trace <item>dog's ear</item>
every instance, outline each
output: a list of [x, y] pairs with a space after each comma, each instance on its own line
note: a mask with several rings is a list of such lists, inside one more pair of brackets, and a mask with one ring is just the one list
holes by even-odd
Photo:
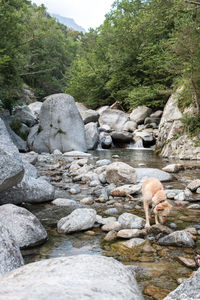
[[163, 204], [165, 203], [160, 203], [162, 204], [158, 204], [156, 208], [157, 211], [163, 211], [165, 208], [167, 206]]

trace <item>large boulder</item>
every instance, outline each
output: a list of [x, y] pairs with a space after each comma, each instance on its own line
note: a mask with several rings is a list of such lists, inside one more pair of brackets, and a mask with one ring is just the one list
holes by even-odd
[[106, 167], [106, 179], [108, 183], [114, 183], [116, 186], [120, 186], [126, 184], [132, 184], [136, 183], [136, 173], [134, 168], [125, 163], [121, 162], [114, 162]]
[[24, 169], [22, 161], [19, 153], [17, 148], [12, 142], [10, 138], [4, 123], [1, 118], [0, 121], [0, 151], [1, 155], [0, 164], [0, 192], [4, 191], [19, 183], [22, 179], [24, 174]]
[[119, 262], [112, 258], [95, 255], [77, 255], [79, 256], [61, 257], [52, 259], [44, 260], [34, 263], [29, 264], [1, 277], [0, 286], [0, 300], [19, 300], [23, 299], [32, 300], [40, 299], [57, 300], [71, 299], [92, 300], [104, 299], [105, 300], [122, 300], [126, 299], [133, 300], [142, 300], [143, 298], [139, 290], [135, 279], [131, 271]]
[[16, 108], [13, 112], [13, 116], [14, 115], [16, 119], [20, 120], [21, 122], [26, 124], [31, 127], [31, 126], [35, 125], [37, 120], [36, 119], [36, 118], [30, 109], [27, 105], [23, 105], [25, 106], [20, 106]]
[[154, 168], [135, 168], [135, 170], [137, 178], [137, 182], [140, 182], [142, 179], [147, 178], [153, 177], [156, 178], [161, 181], [169, 181], [174, 179], [174, 177], [173, 175], [158, 169]]
[[130, 120], [136, 122], [138, 124], [142, 124], [147, 117], [151, 114], [152, 110], [149, 108], [145, 106], [140, 106], [138, 107], [131, 112], [130, 116]]
[[97, 122], [99, 118], [99, 113], [97, 111], [90, 109], [89, 109], [81, 103], [76, 102], [76, 105], [79, 111], [85, 125], [86, 124], [92, 122]]
[[195, 272], [194, 272], [192, 276], [189, 278], [184, 280], [184, 282], [178, 286], [175, 290], [168, 294], [167, 297], [164, 298], [164, 300], [193, 300], [191, 299], [196, 300], [200, 299], [200, 284], [199, 286], [200, 278], [200, 268]]
[[37, 118], [39, 117], [40, 111], [42, 106], [42, 102], [41, 102], [38, 101], [34, 102], [28, 105], [29, 108], [34, 116]]
[[45, 152], [52, 152], [57, 149], [64, 153], [64, 152], [76, 150], [85, 152], [87, 149], [84, 124], [79, 112], [75, 104], [74, 98], [69, 95], [60, 93], [53, 95], [47, 97], [43, 104], [41, 108], [40, 115], [40, 131], [35, 140], [33, 144], [33, 150], [38, 153]]
[[122, 229], [142, 229], [144, 227], [145, 221], [143, 218], [139, 217], [136, 215], [129, 213], [124, 213], [119, 216], [118, 221], [121, 225]]
[[101, 127], [104, 125], [108, 125], [114, 130], [118, 131], [122, 131], [126, 122], [129, 120], [128, 114], [127, 114], [122, 111], [115, 109], [111, 109], [107, 108], [109, 109], [104, 110], [100, 116], [99, 121], [99, 123]]
[[88, 150], [92, 150], [96, 148], [98, 141], [99, 135], [98, 130], [97, 123], [91, 122], [85, 125], [86, 138], [87, 146]]
[[47, 238], [47, 233], [46, 231], [38, 219], [30, 212], [27, 209], [16, 206], [12, 204], [8, 204], [0, 206], [0, 219], [2, 224], [10, 231], [17, 243], [20, 248], [25, 248], [35, 246], [40, 244], [44, 242]]
[[72, 232], [85, 230], [93, 227], [94, 224], [96, 220], [96, 212], [94, 209], [82, 208], [77, 208], [79, 209], [75, 209], [70, 215], [59, 220], [57, 226], [58, 232], [68, 233]]
[[[9, 231], [9, 230], [0, 223], [0, 275], [2, 275], [23, 265], [24, 264], [22, 256], [18, 245], [12, 234]], [[7, 297], [3, 298], [7, 300]]]
[[192, 235], [189, 233], [183, 230], [179, 231], [176, 231], [164, 237], [159, 239], [158, 242], [160, 245], [171, 246], [169, 245], [173, 246], [188, 247], [193, 247], [195, 244], [192, 238]]

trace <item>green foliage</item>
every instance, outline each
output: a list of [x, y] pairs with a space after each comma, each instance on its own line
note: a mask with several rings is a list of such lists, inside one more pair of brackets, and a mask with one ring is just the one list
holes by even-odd
[[10, 124], [11, 129], [19, 136], [24, 140], [26, 141], [27, 139], [28, 134], [29, 134], [28, 130], [26, 131], [21, 131], [22, 124], [21, 120], [17, 119], [13, 119]]
[[180, 93], [178, 99], [178, 106], [181, 112], [183, 112], [185, 108], [190, 107], [193, 103], [193, 95], [192, 86], [190, 81], [185, 81], [184, 84], [184, 88]]
[[196, 116], [184, 115], [182, 119], [182, 121], [185, 126], [186, 133], [192, 137], [200, 134], [200, 120], [198, 116]]

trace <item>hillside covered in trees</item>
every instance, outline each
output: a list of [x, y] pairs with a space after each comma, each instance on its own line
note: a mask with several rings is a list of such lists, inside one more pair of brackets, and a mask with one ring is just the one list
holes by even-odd
[[68, 29], [63, 25], [57, 22], [47, 14], [44, 6], [36, 7], [26, 0], [0, 0], [0, 28], [1, 32], [0, 47], [0, 98], [6, 106], [11, 105], [19, 96], [24, 83], [33, 89], [38, 99], [51, 94], [64, 91], [74, 96], [77, 101], [84, 102], [89, 106], [94, 108], [119, 101], [126, 110], [130, 109], [143, 104], [153, 108], [163, 108], [172, 90], [185, 83], [185, 87], [181, 100], [180, 106], [186, 106], [194, 100], [199, 115], [200, 91], [200, 1], [180, 0], [118, 0], [114, 1], [111, 11], [106, 15], [104, 23], [98, 28], [84, 35]]

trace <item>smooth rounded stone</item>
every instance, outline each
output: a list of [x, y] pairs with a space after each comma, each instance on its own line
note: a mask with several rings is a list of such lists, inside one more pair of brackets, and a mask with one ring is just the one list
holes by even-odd
[[165, 189], [165, 192], [168, 199], [174, 199], [176, 195], [177, 195], [183, 191], [178, 189], [173, 189], [171, 190]]
[[200, 267], [197, 271], [192, 273], [192, 276], [187, 279], [186, 279], [173, 291], [166, 296], [163, 300], [196, 300], [200, 299], [200, 290], [199, 286], [200, 278]]
[[117, 131], [121, 131], [126, 122], [129, 120], [128, 114], [127, 114], [122, 111], [116, 109], [112, 109], [108, 108], [109, 109], [104, 110], [102, 114], [101, 114], [99, 119], [99, 123], [101, 127], [106, 124], [107, 125], [109, 125], [112, 129]]
[[61, 93], [48, 96], [42, 105], [40, 113], [40, 126], [41, 130], [34, 140], [33, 147], [33, 151], [40, 153], [44, 152], [51, 153], [56, 149], [60, 150], [63, 153], [76, 150], [85, 152], [87, 149], [86, 141], [84, 124], [79, 112], [75, 104], [74, 98], [72, 96], [65, 94]]
[[100, 228], [104, 231], [108, 231], [107, 232], [114, 230], [115, 231], [119, 231], [121, 228], [121, 224], [119, 222], [115, 221], [113, 222], [108, 222]]
[[105, 184], [106, 184], [107, 180], [106, 179], [106, 172], [103, 173], [98, 175], [100, 183]]
[[196, 193], [199, 194], [200, 194], [200, 188], [197, 188]]
[[68, 233], [72, 232], [85, 230], [89, 229], [93, 227], [96, 220], [96, 212], [94, 209], [84, 208], [77, 208], [79, 209], [75, 209], [70, 215], [59, 220], [57, 224], [57, 229], [59, 233]]
[[35, 125], [37, 121], [35, 116], [27, 105], [22, 106], [18, 107], [13, 111], [13, 114], [15, 117], [16, 118], [21, 121], [21, 122], [26, 124], [31, 127]]
[[108, 183], [113, 183], [118, 186], [125, 184], [132, 184], [136, 183], [137, 178], [136, 177], [136, 173], [134, 168], [125, 163], [121, 162], [115, 162], [107, 166], [106, 171], [106, 179]]
[[158, 244], [166, 246], [172, 245], [170, 246], [187, 247], [193, 247], [195, 244], [192, 238], [192, 235], [183, 230], [179, 231], [176, 231], [158, 240]]
[[107, 215], [117, 215], [119, 212], [117, 208], [110, 208], [106, 210], [103, 212]]
[[153, 177], [161, 181], [170, 181], [174, 179], [174, 177], [173, 175], [158, 169], [152, 168], [135, 168], [137, 180], [137, 182], [141, 182], [141, 181], [144, 177], [147, 178]]
[[42, 106], [42, 102], [37, 101], [35, 102], [34, 102], [28, 105], [28, 106], [32, 113], [35, 117], [35, 118], [39, 118], [40, 111]]
[[123, 229], [142, 229], [144, 227], [145, 221], [144, 219], [133, 214], [129, 213], [124, 213], [119, 216], [118, 221], [122, 226]]
[[170, 223], [169, 226], [172, 230], [175, 230], [177, 227], [178, 226], [174, 223]]
[[21, 157], [23, 162], [27, 162], [33, 165], [35, 165], [38, 159], [38, 153], [36, 153], [33, 151], [26, 153], [21, 153]]
[[138, 288], [137, 283], [131, 271], [127, 268], [123, 264], [112, 258], [98, 255], [75, 255], [77, 256], [62, 257], [45, 260], [29, 264], [1, 277], [0, 288], [0, 300], [20, 300], [24, 299], [31, 300], [41, 299], [56, 300], [72, 299], [91, 300], [96, 300], [100, 299], [111, 300], [111, 299], [120, 300], [128, 299], [133, 300], [142, 300], [143, 298]]
[[187, 185], [187, 189], [192, 190], [190, 191], [195, 192], [200, 186], [200, 179], [195, 179], [197, 180], [194, 180]]
[[145, 117], [144, 123], [145, 125], [154, 124], [159, 125], [161, 119], [159, 118], [151, 117], [147, 117], [146, 119]]
[[51, 202], [53, 205], [60, 206], [71, 207], [75, 207], [77, 204], [75, 200], [68, 199], [64, 198], [58, 198], [56, 199]]
[[0, 117], [0, 151], [1, 155], [0, 164], [0, 192], [2, 192], [21, 182], [22, 179], [24, 174], [24, 169], [22, 161], [18, 150], [11, 140], [11, 139], [4, 123], [2, 119]]
[[137, 185], [125, 185], [118, 187], [113, 190], [112, 191], [112, 195], [115, 197], [124, 197], [128, 195], [139, 194], [141, 191], [141, 185], [139, 184]]
[[27, 177], [26, 172], [23, 179], [19, 184], [4, 192], [0, 193], [0, 204], [5, 204], [10, 203], [14, 204], [29, 203], [40, 203], [53, 200], [54, 198], [55, 188], [48, 182], [47, 181], [40, 178], [36, 178], [28, 176]]
[[100, 181], [98, 180], [94, 180], [90, 182], [89, 185], [91, 187], [95, 187], [100, 185]]
[[135, 247], [136, 246], [143, 244], [145, 241], [144, 239], [138, 238], [133, 238], [129, 240], [128, 241], [122, 242], [122, 244], [131, 249]]
[[100, 167], [105, 166], [111, 164], [111, 160], [107, 159], [101, 159], [103, 160], [98, 160], [96, 163], [96, 167]]
[[173, 231], [172, 229], [164, 225], [160, 224], [156, 224], [152, 225], [149, 231], [151, 233], [155, 235], [156, 235], [160, 233], [167, 234], [167, 235], [172, 233]]
[[192, 204], [187, 207], [189, 209], [200, 209], [200, 204]]
[[89, 109], [82, 103], [76, 102], [76, 105], [79, 111], [85, 125], [86, 124], [92, 122], [97, 122], [99, 118], [99, 112], [91, 109]]
[[185, 168], [184, 167], [182, 164], [171, 164], [169, 165], [168, 165], [161, 169], [164, 171], [170, 173], [177, 173]]
[[100, 126], [99, 128], [99, 132], [103, 132], [101, 131], [106, 132], [108, 133], [112, 131], [111, 127], [110, 126], [105, 124], [105, 125]]
[[111, 136], [113, 141], [124, 143], [128, 143], [132, 141], [133, 139], [132, 133], [125, 131], [112, 131]]
[[116, 221], [116, 217], [111, 217], [103, 218], [102, 216], [98, 215], [96, 215], [96, 222], [100, 224], [104, 225], [108, 223], [115, 222]]
[[146, 235], [146, 231], [145, 230], [133, 229], [123, 229], [119, 231], [118, 230], [117, 237], [128, 239], [133, 238], [135, 238], [142, 237]]
[[68, 157], [81, 158], [86, 157], [90, 157], [93, 156], [89, 153], [87, 153], [80, 151], [69, 151], [64, 153], [63, 152], [63, 156]]
[[89, 150], [92, 150], [96, 148], [98, 141], [99, 137], [98, 126], [97, 128], [97, 123], [91, 122], [85, 125], [86, 140], [87, 146], [88, 151]]
[[112, 230], [108, 232], [104, 238], [104, 240], [108, 242], [111, 241], [115, 240], [117, 237], [117, 232], [114, 230]]
[[0, 276], [6, 273], [19, 267], [24, 265], [23, 257], [22, 256], [20, 251], [19, 246], [14, 237], [8, 229], [9, 228], [5, 227], [1, 222], [0, 224]]
[[174, 198], [175, 200], [180, 201], [185, 201], [186, 199], [186, 197], [184, 191], [180, 192], [182, 193], [177, 194]]
[[145, 106], [140, 106], [138, 107], [132, 111], [130, 115], [130, 119], [131, 121], [135, 121], [138, 124], [142, 124], [144, 122], [145, 118], [149, 116], [151, 114], [152, 110], [149, 108]]
[[46, 231], [36, 216], [35, 216], [30, 212], [27, 209], [16, 206], [12, 204], [8, 204], [0, 206], [0, 215], [1, 223], [10, 231], [17, 243], [20, 248], [25, 248], [35, 246], [40, 244], [47, 240], [47, 233]]
[[163, 112], [162, 110], [159, 110], [155, 112], [150, 115], [150, 117], [155, 118], [160, 118], [162, 116]]
[[94, 203], [94, 199], [90, 197], [87, 197], [80, 200], [81, 205], [82, 204], [87, 205], [92, 205]]
[[79, 186], [72, 186], [74, 187], [70, 188], [69, 192], [72, 194], [77, 194], [81, 192], [81, 191]]
[[134, 121], [127, 121], [124, 126], [123, 129], [123, 131], [134, 132], [135, 131], [137, 127], [137, 123]]
[[62, 153], [59, 149], [55, 149], [53, 152], [54, 155], [62, 155]]
[[99, 142], [102, 148], [105, 149], [109, 149], [112, 145], [112, 139], [110, 135], [111, 134], [109, 134], [105, 132], [101, 132], [99, 136]]

